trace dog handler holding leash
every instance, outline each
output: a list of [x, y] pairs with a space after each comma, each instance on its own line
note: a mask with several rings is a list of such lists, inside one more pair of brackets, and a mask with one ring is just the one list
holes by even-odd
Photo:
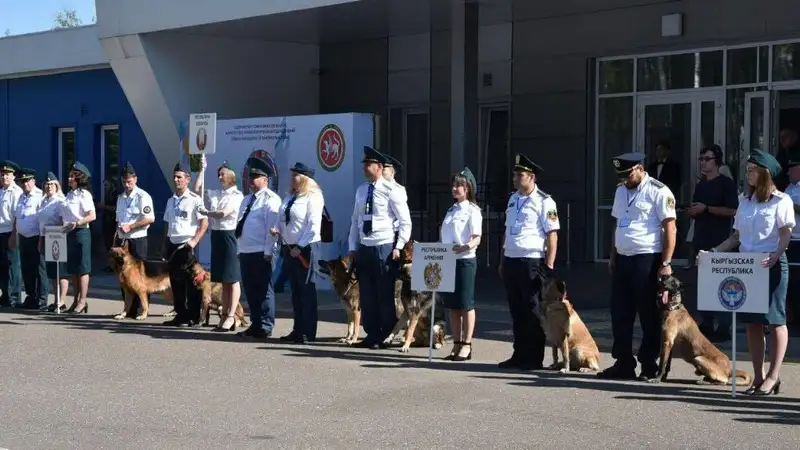
[[[788, 260], [785, 251], [789, 244], [795, 223], [794, 207], [790, 196], [777, 190], [773, 180], [781, 174], [781, 166], [773, 156], [760, 150], [753, 150], [747, 161], [747, 180], [748, 190], [740, 196], [738, 208], [734, 220], [734, 233], [710, 252], [727, 252], [739, 245], [739, 252], [769, 253], [769, 257], [762, 262], [763, 267], [769, 267], [769, 310], [767, 314], [741, 314], [742, 320], [746, 324], [746, 331], [754, 372], [753, 384], [744, 393], [749, 395], [764, 396], [780, 393], [780, 370], [788, 344], [788, 330], [786, 324], [786, 298], [789, 276]], [[764, 325], [771, 328], [770, 367], [769, 372], [764, 372], [765, 344]], [[793, 155], [796, 160], [800, 155]]]
[[609, 265], [612, 276], [611, 299], [612, 330], [614, 338], [612, 356], [616, 361], [614, 365], [597, 374], [600, 379], [636, 379], [636, 362], [632, 353], [633, 324], [638, 311], [643, 336], [638, 356], [642, 368], [638, 380], [646, 381], [656, 377], [658, 370], [657, 359], [660, 353], [661, 323], [656, 296], [658, 291], [658, 276], [672, 274], [671, 261], [676, 241], [676, 219], [675, 200], [673, 194], [666, 185], [648, 175], [643, 166], [644, 153], [627, 153], [611, 159], [620, 183], [617, 187], [611, 213], [616, 220]]

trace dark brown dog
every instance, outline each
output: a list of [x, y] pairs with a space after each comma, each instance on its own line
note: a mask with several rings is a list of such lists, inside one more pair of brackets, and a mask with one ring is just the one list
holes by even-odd
[[330, 278], [336, 293], [347, 316], [348, 322], [347, 335], [338, 341], [351, 345], [357, 342], [359, 331], [361, 324], [360, 293], [357, 279], [351, 267], [351, 262], [348, 255], [338, 259], [327, 261], [320, 260], [318, 264], [321, 272]]
[[[735, 379], [736, 385], [749, 386], [752, 381], [750, 374], [739, 369], [733, 377], [731, 360], [707, 339], [700, 331], [696, 323], [684, 307], [682, 301], [682, 283], [673, 275], [659, 276], [658, 303], [662, 311], [662, 344], [660, 356], [660, 366], [657, 374], [650, 382], [666, 381], [673, 354], [695, 367], [697, 375], [702, 375], [703, 379], [699, 380], [697, 384], [711, 384], [730, 385]], [[662, 300], [664, 291], [667, 293], [666, 301]]]
[[129, 251], [127, 241], [118, 247], [112, 247], [109, 253], [109, 265], [118, 278], [121, 285], [125, 289], [124, 310], [113, 318], [124, 321], [131, 306], [135, 294], [141, 302], [141, 313], [136, 316], [136, 320], [144, 320], [148, 317], [149, 307], [148, 294], [163, 293], [163, 297], [169, 304], [173, 304], [173, 298], [169, 276], [169, 268], [166, 261], [146, 261], [135, 258]]
[[[211, 276], [194, 257], [190, 257], [188, 271], [192, 279], [193, 285], [202, 291], [202, 315], [205, 321], [203, 326], [209, 326], [210, 316], [210, 312], [212, 308], [216, 310], [219, 318], [223, 320], [223, 314], [222, 287], [222, 283], [216, 282], [211, 282]], [[235, 324], [232, 330], [243, 325], [249, 325], [245, 317], [242, 305], [238, 303], [235, 314]]]

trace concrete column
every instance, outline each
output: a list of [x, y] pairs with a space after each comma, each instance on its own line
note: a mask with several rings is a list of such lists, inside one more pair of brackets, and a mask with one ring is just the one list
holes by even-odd
[[[478, 67], [478, 58], [479, 4], [462, 0], [453, 0], [451, 15], [451, 137], [451, 171], [457, 171], [463, 168], [467, 160], [466, 155], [477, 155], [478, 117], [477, 99]], [[478, 167], [472, 167], [472, 171], [477, 171]]]

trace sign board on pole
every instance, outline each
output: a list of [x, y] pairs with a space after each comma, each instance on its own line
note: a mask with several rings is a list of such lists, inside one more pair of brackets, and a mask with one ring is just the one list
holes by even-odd
[[61, 226], [45, 226], [45, 260], [48, 262], [67, 262], [67, 242], [66, 235], [62, 230]]
[[189, 152], [191, 155], [200, 154], [215, 154], [216, 145], [217, 113], [199, 113], [190, 115], [189, 126]]
[[698, 268], [698, 311], [712, 311], [767, 314], [769, 307], [769, 269], [761, 266], [762, 261], [770, 255], [763, 253], [730, 253], [702, 252], [700, 256]]
[[424, 243], [414, 242], [412, 260], [411, 289], [420, 292], [446, 292], [450, 293], [455, 291], [455, 254], [452, 249], [454, 244], [430, 243]]

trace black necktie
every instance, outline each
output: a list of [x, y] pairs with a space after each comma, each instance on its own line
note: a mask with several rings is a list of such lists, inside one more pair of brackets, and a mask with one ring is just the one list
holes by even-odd
[[372, 222], [371, 215], [373, 214], [374, 186], [373, 184], [369, 184], [366, 202], [365, 207], [365, 214], [370, 216], [370, 220], [364, 220], [363, 223], [362, 230], [365, 236], [371, 235], [372, 229]]
[[288, 202], [286, 207], [285, 210], [285, 224], [289, 225], [288, 224], [290, 221], [290, 214], [291, 208], [297, 197], [293, 195]]
[[235, 231], [235, 236], [237, 239], [241, 236], [246, 218], [247, 218], [251, 210], [251, 208], [256, 198], [256, 194], [251, 194], [251, 198], [247, 205], [245, 210], [241, 219], [237, 224]]

